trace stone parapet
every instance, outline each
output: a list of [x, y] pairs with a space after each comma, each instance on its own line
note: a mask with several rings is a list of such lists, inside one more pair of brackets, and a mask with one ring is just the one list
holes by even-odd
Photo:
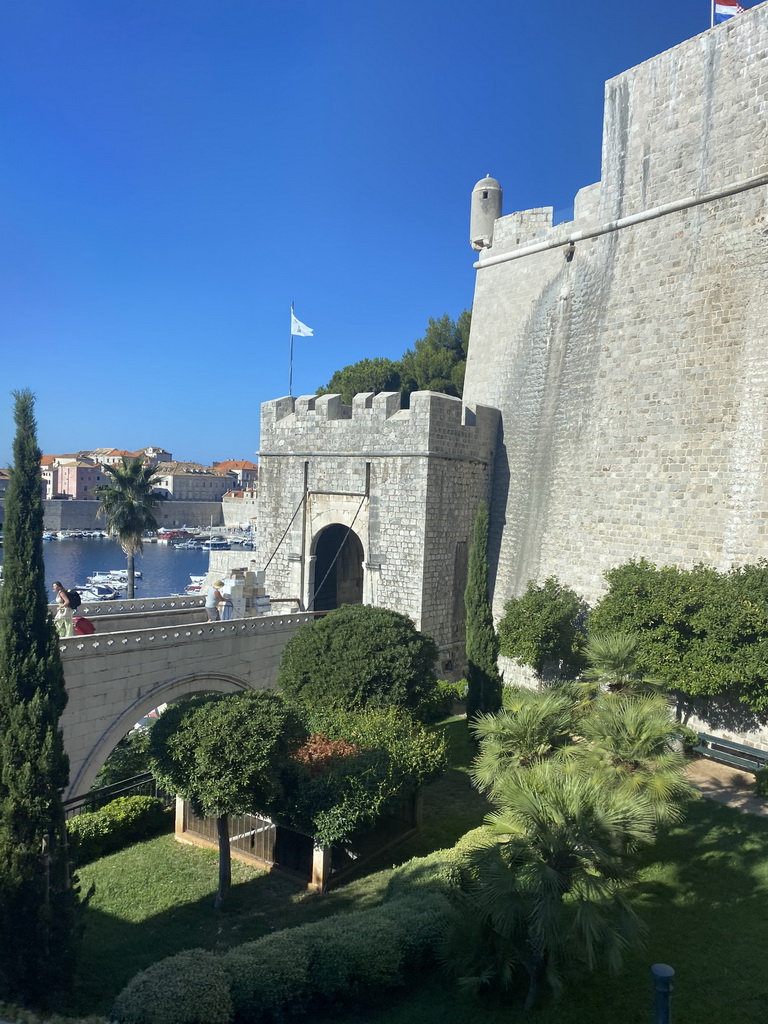
[[403, 408], [401, 393], [366, 393], [355, 396], [352, 406], [343, 405], [340, 395], [306, 396], [273, 400], [262, 404], [260, 459], [276, 456], [345, 452], [378, 457], [403, 454], [428, 455], [442, 454], [447, 457], [477, 458], [493, 444], [498, 418], [496, 410], [464, 405], [460, 399], [433, 392], [415, 392], [410, 397], [410, 408]]

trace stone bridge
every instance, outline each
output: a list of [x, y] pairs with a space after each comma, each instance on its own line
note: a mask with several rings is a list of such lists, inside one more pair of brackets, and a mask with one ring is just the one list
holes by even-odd
[[212, 623], [206, 620], [202, 597], [107, 602], [84, 606], [79, 610], [96, 624], [96, 634], [62, 639], [60, 649], [69, 700], [61, 720], [66, 750], [70, 759], [70, 782], [65, 799], [85, 795], [108, 755], [139, 719], [161, 704], [202, 692], [232, 693], [247, 689], [264, 689], [274, 686], [280, 657], [285, 644], [303, 624], [313, 621], [311, 613], [277, 614]]

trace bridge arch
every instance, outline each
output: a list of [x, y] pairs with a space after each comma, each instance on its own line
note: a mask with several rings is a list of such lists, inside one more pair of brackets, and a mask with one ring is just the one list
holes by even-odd
[[335, 522], [323, 527], [315, 536], [312, 543], [312, 570], [310, 582], [311, 608], [316, 611], [328, 611], [345, 604], [363, 603], [363, 573], [364, 551], [363, 543], [357, 533], [346, 525]]
[[208, 671], [175, 678], [158, 684], [138, 697], [119, 714], [99, 735], [71, 778], [65, 798], [88, 792], [98, 772], [118, 743], [133, 727], [135, 723], [161, 704], [170, 703], [199, 694], [212, 693], [236, 693], [253, 689], [251, 685], [232, 675]]

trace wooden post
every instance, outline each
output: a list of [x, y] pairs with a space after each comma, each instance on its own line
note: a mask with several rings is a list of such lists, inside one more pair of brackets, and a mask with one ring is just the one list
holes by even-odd
[[186, 807], [185, 800], [181, 797], [177, 795], [175, 805], [175, 834], [177, 838], [183, 836], [186, 830]]
[[320, 846], [315, 844], [313, 848], [311, 887], [320, 892], [326, 891], [327, 885], [330, 879], [331, 871], [331, 855], [332, 851], [330, 846]]

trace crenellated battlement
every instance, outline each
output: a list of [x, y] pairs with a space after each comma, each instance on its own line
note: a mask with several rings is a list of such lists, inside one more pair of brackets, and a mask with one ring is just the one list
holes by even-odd
[[493, 446], [498, 422], [498, 413], [489, 407], [466, 405], [458, 398], [424, 390], [410, 395], [410, 408], [403, 408], [400, 392], [364, 393], [356, 395], [351, 406], [344, 404], [340, 395], [285, 397], [262, 404], [261, 438], [262, 455], [313, 450], [365, 451], [449, 452], [460, 457], [463, 451], [477, 455]]

